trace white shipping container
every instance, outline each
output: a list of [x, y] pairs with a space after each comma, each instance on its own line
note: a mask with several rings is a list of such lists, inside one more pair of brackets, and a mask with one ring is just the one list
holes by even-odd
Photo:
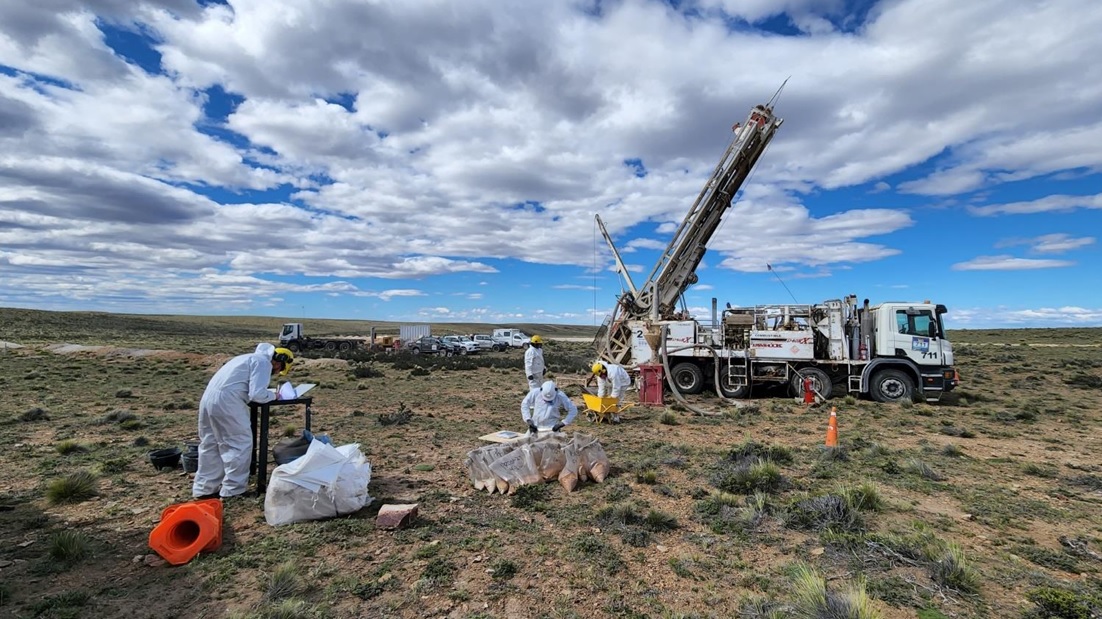
[[431, 335], [431, 325], [402, 325], [398, 328], [400, 329], [399, 338], [401, 342], [405, 343], [416, 340], [422, 337]]

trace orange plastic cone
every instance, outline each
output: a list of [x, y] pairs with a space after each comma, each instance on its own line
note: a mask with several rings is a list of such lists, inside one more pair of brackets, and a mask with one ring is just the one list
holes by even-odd
[[826, 447], [837, 447], [837, 421], [836, 408], [832, 407], [829, 419], [825, 443]]
[[210, 552], [218, 549], [222, 542], [223, 505], [219, 499], [209, 499], [184, 503], [170, 506], [163, 511], [161, 521], [150, 533], [149, 546], [171, 565], [181, 565], [187, 563], [202, 551]]

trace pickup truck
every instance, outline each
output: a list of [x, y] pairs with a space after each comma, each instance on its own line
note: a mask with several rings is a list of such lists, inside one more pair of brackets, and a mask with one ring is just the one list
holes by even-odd
[[467, 336], [448, 335], [441, 338], [444, 342], [453, 346], [453, 350], [457, 350], [458, 354], [463, 355], [480, 352], [480, 346]]
[[448, 356], [455, 354], [460, 354], [457, 345], [445, 341], [438, 337], [432, 336], [424, 336], [406, 344], [406, 349], [413, 355], [430, 354]]
[[490, 350], [495, 352], [500, 351], [505, 351], [509, 346], [505, 343], [495, 340], [492, 336], [483, 334], [477, 334], [473, 336], [473, 341], [478, 345], [481, 350]]

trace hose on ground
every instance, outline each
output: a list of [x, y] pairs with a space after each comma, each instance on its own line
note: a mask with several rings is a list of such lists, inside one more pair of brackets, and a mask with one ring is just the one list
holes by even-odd
[[715, 360], [713, 364], [716, 393], [722, 399], [728, 402], [735, 403], [733, 399], [725, 396], [719, 386], [719, 371], [720, 365], [718, 355], [713, 347], [700, 344], [694, 344], [667, 349], [666, 342], [667, 329], [666, 325], [661, 325], [661, 344], [659, 352], [668, 385], [676, 400], [689, 410], [699, 415], [712, 417], [724, 415], [720, 411], [706, 411], [689, 403], [678, 390], [669, 366], [668, 353], [694, 349], [700, 349], [707, 350]]

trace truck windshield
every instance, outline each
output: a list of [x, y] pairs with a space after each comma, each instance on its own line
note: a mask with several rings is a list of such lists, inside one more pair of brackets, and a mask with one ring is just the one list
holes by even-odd
[[897, 310], [896, 315], [897, 326], [899, 333], [919, 336], [924, 337], [938, 337], [939, 331], [938, 323], [931, 311], [927, 310]]
[[294, 326], [289, 324], [284, 326], [283, 331], [281, 335], [292, 335], [294, 331]]

